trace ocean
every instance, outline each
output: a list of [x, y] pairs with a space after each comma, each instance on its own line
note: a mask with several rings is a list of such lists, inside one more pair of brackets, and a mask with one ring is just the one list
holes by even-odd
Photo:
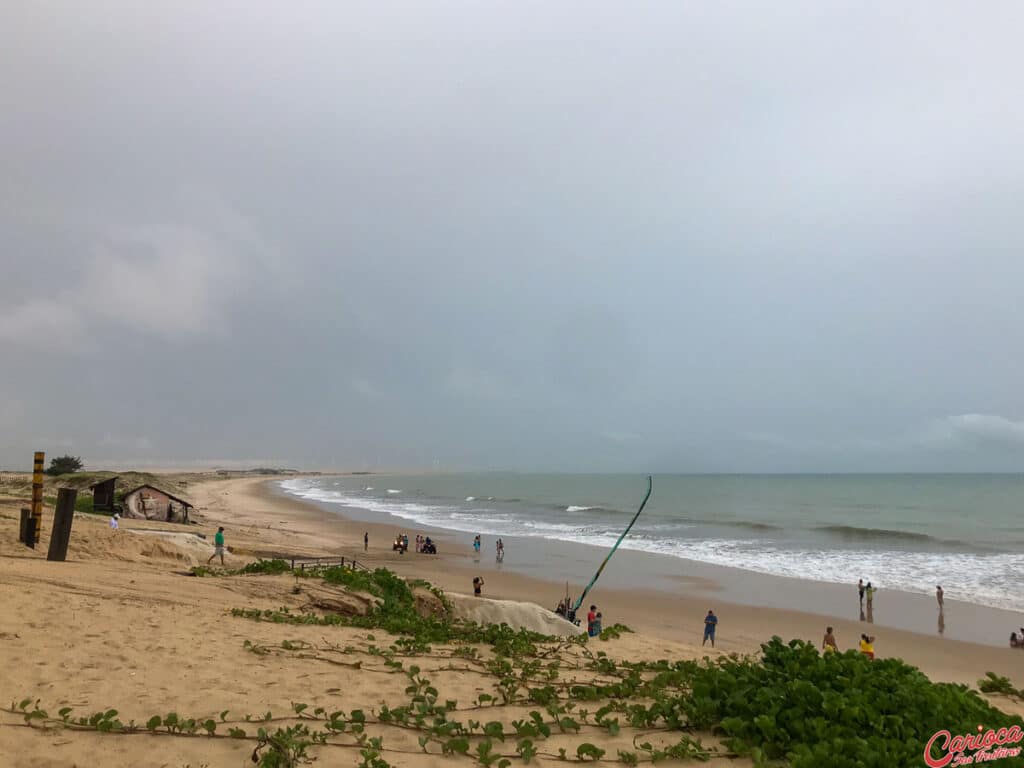
[[[883, 589], [932, 594], [939, 583], [950, 597], [1000, 609], [1024, 611], [1024, 475], [882, 475], [656, 475], [651, 501], [621, 547], [771, 575], [853, 585], [860, 577]], [[353, 518], [387, 523], [389, 516], [408, 532], [433, 528], [494, 537], [532, 537], [609, 547], [628, 523], [646, 489], [645, 475], [467, 473], [463, 474], [318, 476], [287, 479], [279, 485], [288, 493], [332, 507]]]

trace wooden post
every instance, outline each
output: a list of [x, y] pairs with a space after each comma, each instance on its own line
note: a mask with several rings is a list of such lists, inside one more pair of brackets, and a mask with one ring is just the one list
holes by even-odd
[[34, 549], [36, 540], [36, 530], [35, 532], [36, 519], [30, 515], [26, 520], [25, 538], [24, 541], [25, 545]]
[[52, 561], [65, 561], [71, 533], [77, 491], [73, 489], [63, 488], [59, 490], [56, 508], [54, 514], [53, 528], [49, 545], [47, 560]]
[[21, 516], [20, 518], [19, 537], [18, 541], [22, 543], [26, 542], [26, 532], [28, 524], [28, 520], [31, 519], [31, 509], [27, 508], [22, 508], [20, 511]]
[[32, 507], [32, 515], [35, 521], [35, 543], [39, 542], [41, 533], [42, 523], [43, 489], [43, 472], [45, 457], [45, 452], [35, 452], [34, 459], [31, 509]]

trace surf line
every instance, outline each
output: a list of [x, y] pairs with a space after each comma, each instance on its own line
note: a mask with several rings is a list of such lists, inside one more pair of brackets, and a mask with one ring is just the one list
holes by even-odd
[[577, 600], [571, 614], [575, 614], [583, 603], [587, 595], [598, 579], [609, 561], [639, 517], [652, 493], [652, 476], [649, 475], [647, 491], [638, 509], [629, 524], [619, 537], [600, 565], [596, 572]]

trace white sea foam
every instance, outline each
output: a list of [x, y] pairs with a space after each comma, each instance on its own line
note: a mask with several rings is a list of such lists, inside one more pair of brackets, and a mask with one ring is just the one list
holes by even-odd
[[390, 494], [398, 494], [402, 492], [401, 489], [387, 489], [387, 493]]
[[565, 511], [570, 513], [577, 512], [581, 512], [595, 509], [597, 507], [591, 506], [584, 506], [568, 505]]
[[476, 497], [472, 496], [467, 496], [465, 499], [465, 501], [469, 502], [477, 500], [476, 499]]

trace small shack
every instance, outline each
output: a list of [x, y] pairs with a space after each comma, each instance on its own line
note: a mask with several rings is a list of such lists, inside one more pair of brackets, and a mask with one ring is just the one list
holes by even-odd
[[116, 504], [115, 493], [115, 486], [119, 476], [115, 476], [98, 482], [88, 487], [93, 493], [93, 509], [96, 511], [106, 511], [113, 512], [118, 511], [119, 505]]
[[189, 511], [194, 507], [191, 503], [168, 492], [150, 485], [142, 485], [125, 494], [123, 505], [123, 513], [125, 517], [183, 523], [189, 523]]

